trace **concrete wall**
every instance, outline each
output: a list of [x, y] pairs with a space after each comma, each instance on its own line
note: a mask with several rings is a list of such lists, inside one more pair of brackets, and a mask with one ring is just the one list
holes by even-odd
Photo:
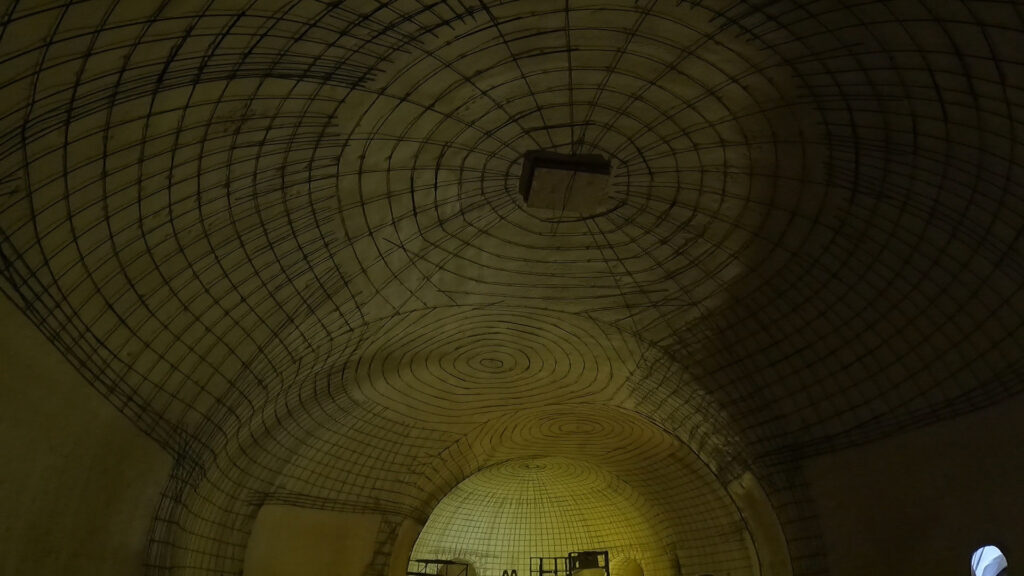
[[759, 576], [793, 576], [792, 566], [785, 535], [769, 499], [759, 482], [751, 473], [747, 472], [739, 478], [731, 482], [727, 487], [742, 515], [751, 539], [752, 555], [757, 557]]
[[389, 576], [405, 576], [411, 556], [411, 553], [423, 527], [420, 523], [407, 519], [401, 525], [393, 548], [388, 571]]
[[171, 458], [102, 399], [5, 297], [0, 296], [0, 471], [0, 573], [6, 575], [137, 575], [142, 573], [147, 534], [157, 501], [171, 466]]
[[1024, 570], [1024, 397], [1019, 396], [1002, 405], [865, 446], [817, 458], [806, 463], [806, 472], [818, 505], [832, 576], [862, 576], [866, 574], [890, 574], [904, 576], [970, 576], [970, 556], [979, 545], [996, 544], [1007, 556], [1010, 571], [1016, 574]]
[[245, 576], [359, 576], [364, 574], [371, 561], [381, 519], [381, 515], [333, 512], [278, 505], [265, 505], [260, 511], [254, 524], [246, 552], [244, 572]]

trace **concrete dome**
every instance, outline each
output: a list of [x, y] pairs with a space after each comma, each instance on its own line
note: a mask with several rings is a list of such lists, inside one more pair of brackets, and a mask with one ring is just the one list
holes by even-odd
[[[12, 571], [174, 575], [322, 573], [404, 574], [411, 551], [472, 560], [482, 576], [538, 554], [602, 545], [638, 562], [645, 575], [806, 575], [865, 570], [886, 548], [848, 552], [842, 526], [873, 526], [829, 495], [894, 491], [879, 451], [925, 427], [948, 426], [1019, 400], [1024, 389], [1024, 150], [1023, 7], [1015, 2], [922, 1], [382, 0], [14, 0], [0, 9], [0, 228], [11, 465], [23, 503], [6, 505]], [[905, 447], [921, 461], [893, 475], [958, 464], [977, 448], [956, 439], [1012, 437], [1015, 431], [965, 424], [971, 432], [936, 432], [921, 444], [948, 446], [944, 453]], [[1024, 478], [1019, 454], [985, 442], [991, 478]], [[546, 525], [523, 521], [552, 506], [591, 511]], [[963, 566], [974, 540], [943, 546], [942, 562]], [[536, 171], [523, 160], [539, 154], [556, 158]], [[920, 497], [948, 499], [939, 480]], [[67, 528], [44, 527], [41, 518], [63, 518]]]

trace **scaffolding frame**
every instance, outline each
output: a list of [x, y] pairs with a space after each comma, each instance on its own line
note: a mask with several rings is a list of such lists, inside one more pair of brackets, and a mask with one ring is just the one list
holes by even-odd
[[610, 570], [609, 555], [608, 551], [579, 551], [571, 552], [564, 557], [530, 557], [530, 576], [571, 576], [575, 571], [596, 568], [604, 569], [604, 576], [610, 576]]
[[[416, 559], [412, 561], [419, 564], [420, 570], [412, 571], [407, 571], [407, 576], [438, 576], [443, 574], [443, 576], [469, 576], [468, 563], [451, 560], [437, 559]], [[446, 568], [453, 567], [458, 568], [454, 572]], [[433, 571], [430, 570], [433, 566]]]

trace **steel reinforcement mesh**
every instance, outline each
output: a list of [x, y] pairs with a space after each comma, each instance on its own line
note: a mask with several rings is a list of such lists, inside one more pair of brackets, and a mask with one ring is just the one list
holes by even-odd
[[[490, 510], [475, 486], [487, 485], [534, 511], [564, 500], [558, 481], [587, 493], [569, 504], [590, 514], [564, 525], [522, 531], [522, 547], [552, 548], [594, 538], [649, 559], [649, 573], [753, 573], [754, 565], [723, 490], [750, 471], [764, 484], [785, 532], [795, 574], [824, 574], [821, 544], [798, 464], [807, 458], [990, 405], [1024, 390], [1023, 251], [1024, 5], [1016, 1], [380, 0], [14, 1], [0, 5], [0, 287], [99, 392], [177, 459], [152, 527], [147, 568], [151, 574], [238, 574], [254, 515], [264, 502], [383, 514], [389, 527], [411, 518], [435, 530], [420, 545], [448, 551], [443, 539], [475, 529], [460, 510]], [[584, 215], [530, 208], [517, 193], [523, 155], [532, 150], [601, 155], [612, 160], [611, 188], [599, 207]], [[642, 513], [648, 524], [618, 537], [601, 531], [606, 521]], [[482, 535], [477, 549], [449, 553], [501, 556]], [[379, 551], [391, 551], [396, 530], [381, 530]], [[554, 476], [536, 479], [530, 461]]]

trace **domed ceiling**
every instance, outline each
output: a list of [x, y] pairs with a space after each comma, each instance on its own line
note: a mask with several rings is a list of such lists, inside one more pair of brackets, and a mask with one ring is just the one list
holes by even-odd
[[[978, 408], [1023, 391], [1024, 65], [1024, 6], [1016, 2], [536, 0], [92, 0], [7, 2], [0, 19], [0, 247], [3, 290], [114, 406], [176, 458], [153, 528], [147, 565], [152, 574], [238, 574], [259, 505], [276, 502], [327, 510], [369, 511], [426, 525], [420, 547], [498, 567], [502, 497], [536, 511], [555, 504], [594, 512], [522, 545], [545, 551], [596, 539], [635, 555], [649, 573], [760, 574], [765, 549], [736, 490], [756, 478], [777, 519], [794, 574], [823, 574], [821, 547], [799, 473], [799, 460]], [[550, 210], [527, 205], [519, 191], [525, 155], [533, 151], [599, 155], [610, 163], [609, 183], [583, 210]], [[395, 533], [382, 527], [379, 550], [388, 551]]]

